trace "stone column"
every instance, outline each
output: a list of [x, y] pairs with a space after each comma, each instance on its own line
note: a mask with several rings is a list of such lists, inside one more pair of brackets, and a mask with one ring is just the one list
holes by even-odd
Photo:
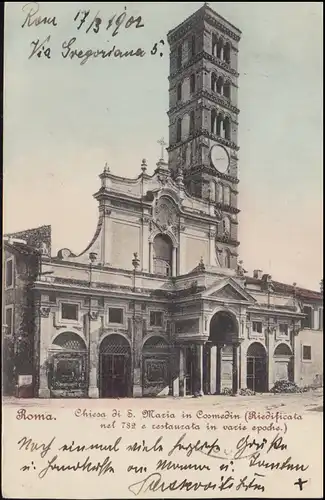
[[196, 346], [196, 370], [195, 379], [196, 377], [195, 384], [195, 395], [202, 396], [203, 396], [203, 343], [198, 343]]
[[239, 385], [239, 371], [240, 373], [239, 364], [240, 359], [239, 354], [239, 344], [233, 344], [232, 349], [233, 353], [233, 357], [232, 384], [232, 388], [233, 394], [237, 394], [238, 393]]
[[[112, 246], [113, 242], [112, 237], [112, 222], [110, 217], [111, 213], [111, 209], [108, 207], [104, 207], [103, 210], [102, 233], [101, 237], [100, 260], [102, 264], [110, 264], [112, 255]], [[119, 244], [116, 241], [115, 244]]]
[[222, 353], [222, 349], [221, 345], [218, 344], [216, 348], [216, 394], [220, 394], [221, 392], [221, 373]]
[[247, 388], [247, 339], [246, 339], [241, 343], [240, 350], [240, 387], [243, 388]]
[[142, 249], [141, 264], [142, 270], [146, 272], [150, 271], [150, 254], [149, 233], [149, 229], [148, 224], [144, 221], [142, 236]]
[[215, 229], [210, 229], [209, 234], [209, 265], [216, 265], [216, 258], [215, 239], [216, 233]]
[[154, 264], [153, 257], [153, 243], [151, 242], [149, 242], [149, 272], [152, 273], [154, 272], [154, 267], [153, 262]]
[[211, 385], [211, 350], [212, 346], [209, 342], [205, 345], [204, 360], [203, 370], [204, 376], [204, 386], [203, 390], [204, 394], [211, 394], [211, 389], [210, 391]]
[[142, 335], [143, 321], [142, 316], [136, 316], [133, 320], [133, 342], [131, 347], [133, 350], [133, 397], [142, 397], [142, 377], [141, 368], [142, 346]]
[[174, 247], [172, 249], [172, 275], [174, 278], [177, 274], [177, 249], [178, 248]]
[[186, 361], [186, 355], [185, 348], [184, 346], [180, 346], [179, 355], [179, 395], [183, 398], [186, 394], [186, 381], [185, 377]]
[[179, 397], [180, 393], [180, 366], [181, 346], [176, 346], [174, 352], [171, 356], [172, 365], [171, 368], [172, 385], [171, 390], [171, 394], [175, 397]]
[[185, 229], [185, 225], [181, 225], [180, 229], [179, 238], [178, 257], [179, 263], [178, 270], [178, 274], [181, 275], [186, 274], [189, 270], [186, 269], [186, 242]]
[[299, 333], [294, 333], [293, 335], [294, 351], [294, 381], [299, 387], [301, 384], [301, 355], [302, 357], [301, 349], [301, 345], [299, 337]]
[[40, 307], [39, 312], [40, 316], [39, 327], [39, 334], [40, 340], [39, 347], [40, 351], [39, 356], [40, 363], [39, 364], [39, 387], [38, 394], [40, 398], [50, 398], [50, 389], [48, 385], [47, 368], [46, 363], [48, 359], [48, 349], [51, 344], [51, 326], [50, 307]]
[[99, 398], [98, 379], [98, 364], [99, 360], [98, 347], [99, 337], [101, 326], [101, 319], [98, 314], [94, 313], [90, 313], [89, 319], [88, 332], [89, 337], [88, 340], [88, 345], [89, 351], [88, 355], [89, 365], [88, 369], [89, 371], [89, 379], [88, 396], [91, 398]]
[[267, 355], [268, 367], [267, 365], [268, 373], [268, 390], [269, 390], [273, 387], [275, 379], [273, 378], [275, 377], [274, 370], [274, 355], [275, 337], [274, 339], [275, 333], [275, 328], [270, 328], [269, 332], [268, 333], [268, 351]]
[[216, 390], [216, 367], [217, 347], [213, 344], [210, 349], [210, 394], [215, 394]]

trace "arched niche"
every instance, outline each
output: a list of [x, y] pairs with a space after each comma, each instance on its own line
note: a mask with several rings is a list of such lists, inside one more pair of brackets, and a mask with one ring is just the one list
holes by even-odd
[[293, 381], [294, 375], [294, 360], [291, 348], [285, 343], [280, 343], [275, 347], [273, 356], [274, 360], [274, 382], [280, 380], [284, 380]]
[[50, 391], [52, 397], [85, 397], [87, 392], [88, 378], [87, 347], [84, 340], [75, 332], [65, 331], [56, 336], [49, 349], [48, 356], [48, 384]]
[[170, 348], [167, 340], [160, 336], [150, 336], [144, 343], [142, 349], [142, 360], [143, 396], [166, 396], [169, 392], [169, 368]]

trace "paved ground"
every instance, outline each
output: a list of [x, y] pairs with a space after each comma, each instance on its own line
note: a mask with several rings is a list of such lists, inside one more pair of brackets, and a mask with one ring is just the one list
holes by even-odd
[[[197, 408], [204, 406], [225, 408], [232, 407], [236, 407], [236, 409], [247, 409], [253, 405], [255, 410], [274, 410], [296, 412], [294, 411], [305, 412], [323, 412], [323, 389], [319, 389], [308, 392], [296, 394], [258, 394], [254, 396], [205, 396], [198, 398], [189, 397], [181, 398], [165, 397], [167, 398], [156, 398], [120, 399], [121, 402], [134, 408], [148, 407], [159, 408], [167, 408], [171, 411], [178, 409]], [[79, 406], [85, 408], [91, 406], [92, 409], [105, 406], [113, 407], [115, 400], [107, 399], [101, 399], [93, 400], [85, 399], [81, 400], [71, 399], [18, 399], [11, 397], [3, 397], [3, 405], [8, 406], [29, 407], [33, 406], [57, 408], [66, 407], [66, 408]]]

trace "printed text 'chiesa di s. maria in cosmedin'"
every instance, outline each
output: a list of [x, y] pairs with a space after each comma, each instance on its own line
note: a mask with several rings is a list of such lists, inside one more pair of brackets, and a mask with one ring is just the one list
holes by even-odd
[[241, 32], [206, 5], [168, 33], [170, 49], [168, 162], [162, 155], [152, 176], [148, 174], [145, 159], [134, 178], [124, 178], [116, 175], [106, 166], [101, 174], [99, 188], [94, 196], [98, 203], [98, 226], [87, 248], [78, 256], [65, 247], [52, 257], [50, 225], [9, 235], [5, 240], [5, 265], [4, 340], [8, 350], [6, 374], [8, 391], [21, 379], [29, 380], [34, 397], [131, 397], [172, 395], [177, 396], [221, 393], [228, 389], [235, 393], [242, 387], [261, 393], [270, 390], [277, 380], [290, 380], [301, 386], [322, 384], [322, 342], [323, 316], [322, 293], [276, 282], [258, 269], [249, 278], [238, 257], [238, 150], [237, 139], [239, 110], [237, 106], [239, 45]]

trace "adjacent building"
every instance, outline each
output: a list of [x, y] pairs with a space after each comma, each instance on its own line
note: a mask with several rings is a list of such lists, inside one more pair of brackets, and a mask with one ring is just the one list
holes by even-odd
[[[100, 176], [100, 186], [94, 197], [98, 204], [98, 224], [94, 235], [86, 249], [78, 256], [66, 247], [55, 256], [51, 255], [50, 231], [38, 230], [39, 236], [35, 244], [18, 232], [5, 245], [5, 335], [17, 336], [22, 320], [7, 311], [28, 307], [32, 312], [31, 331], [25, 332], [32, 346], [32, 371], [34, 392], [38, 397], [131, 397], [172, 395], [178, 396], [220, 393], [228, 389], [236, 393], [242, 387], [258, 392], [268, 391], [279, 379], [295, 381], [299, 385], [322, 385], [323, 306], [321, 293], [273, 281], [270, 276], [258, 270], [249, 278], [239, 258], [238, 223], [238, 81], [237, 62], [241, 32], [205, 5], [168, 34], [170, 48], [168, 161], [164, 157], [164, 145], [154, 173], [149, 175], [145, 159], [133, 179], [116, 176], [106, 165]], [[28, 279], [21, 284], [20, 260], [25, 263], [28, 255], [36, 265], [28, 268]], [[22, 294], [22, 304], [10, 293], [11, 288]]]

